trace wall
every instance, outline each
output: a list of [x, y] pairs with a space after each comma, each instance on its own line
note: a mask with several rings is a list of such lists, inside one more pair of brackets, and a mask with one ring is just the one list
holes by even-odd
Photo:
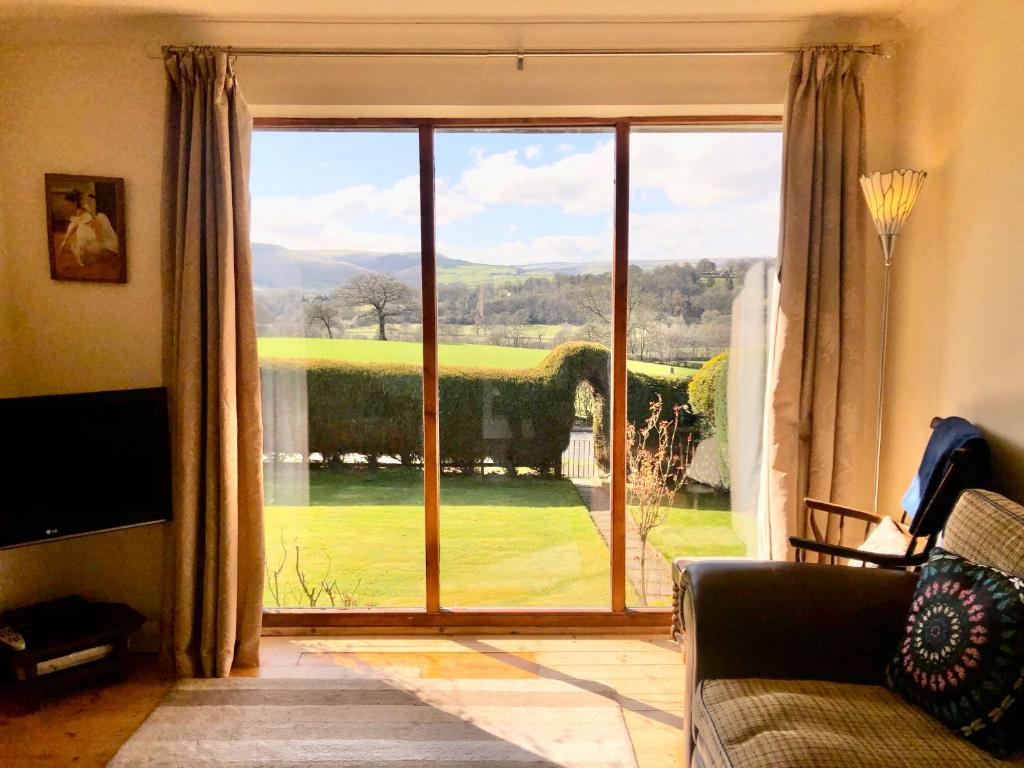
[[1024, 129], [1024, 62], [1019, 45], [1024, 36], [1024, 6], [1017, 0], [974, 0], [907, 37], [899, 50], [895, 129], [880, 157], [888, 165], [921, 168], [930, 172], [919, 203], [897, 246], [893, 294], [892, 331], [888, 374], [883, 486], [885, 506], [892, 510], [913, 474], [928, 436], [928, 422], [933, 415], [960, 415], [975, 421], [989, 437], [993, 446], [995, 487], [1019, 500], [1024, 500], [1024, 348], [1021, 298], [1024, 294], [1024, 155], [1020, 144]]
[[[0, 183], [4, 198], [1, 223], [6, 231], [2, 302], [9, 330], [0, 373], [0, 397], [161, 385], [161, 311], [159, 221], [163, 99], [163, 72], [137, 50], [89, 45], [30, 48], [0, 53], [4, 82], [0, 100], [0, 146], [4, 146]], [[159, 525], [0, 552], [0, 609], [76, 591], [90, 597], [126, 601], [154, 620], [160, 615], [160, 570], [165, 526]], [[128, 271], [127, 286], [51, 281], [44, 224], [44, 176], [46, 172], [90, 173], [125, 177]], [[158, 629], [152, 621], [139, 640], [151, 645]], [[75, 457], [53, 453], [54, 471]]]

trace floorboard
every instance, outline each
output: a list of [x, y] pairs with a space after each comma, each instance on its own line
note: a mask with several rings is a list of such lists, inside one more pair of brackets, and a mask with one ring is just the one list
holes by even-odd
[[[239, 675], [313, 678], [349, 675], [352, 669], [371, 669], [398, 678], [480, 679], [531, 678], [557, 679], [586, 687], [603, 686], [613, 691], [622, 706], [640, 768], [677, 768], [682, 765], [683, 737], [683, 662], [676, 646], [662, 636], [617, 635], [551, 636], [337, 636], [264, 637], [260, 668], [239, 671]], [[46, 766], [103, 766], [158, 703], [172, 682], [158, 671], [154, 657], [134, 657], [134, 672], [128, 681], [104, 688], [86, 689], [51, 702], [35, 713], [25, 715], [10, 701], [0, 701], [0, 765], [11, 768]]]

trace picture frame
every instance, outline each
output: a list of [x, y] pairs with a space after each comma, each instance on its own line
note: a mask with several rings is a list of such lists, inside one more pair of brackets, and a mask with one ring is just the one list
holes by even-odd
[[127, 283], [127, 253], [123, 178], [78, 174], [45, 174], [46, 222], [51, 279], [56, 280], [121, 283]]

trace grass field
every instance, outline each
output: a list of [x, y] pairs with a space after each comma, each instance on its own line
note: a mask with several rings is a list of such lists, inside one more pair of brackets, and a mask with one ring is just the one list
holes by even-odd
[[[449, 607], [491, 606], [604, 607], [609, 601], [608, 551], [569, 481], [454, 476], [442, 478], [441, 513], [441, 587], [443, 604]], [[300, 564], [309, 584], [336, 580], [340, 589], [354, 594], [358, 606], [417, 607], [424, 606], [422, 476], [415, 470], [324, 470], [310, 473], [308, 491], [302, 481], [303, 467], [269, 476], [265, 521], [268, 576], [264, 605], [275, 606], [272, 572], [287, 558], [279, 578], [279, 603], [283, 606], [306, 606], [295, 567], [295, 546], [300, 547]], [[326, 595], [317, 606], [331, 607]]]
[[663, 526], [653, 529], [648, 543], [669, 560], [681, 556], [705, 557], [710, 556], [742, 556], [747, 554], [746, 545], [733, 529], [729, 497], [705, 494], [695, 497], [680, 493]]
[[546, 272], [522, 272], [515, 267], [483, 264], [460, 264], [453, 266], [441, 266], [437, 271], [437, 277], [439, 282], [444, 284], [461, 283], [471, 287], [486, 284], [509, 282], [519, 283], [531, 277], [546, 278], [552, 277], [554, 273]]
[[[420, 364], [422, 360], [422, 345], [415, 342], [390, 341], [382, 342], [374, 340], [279, 337], [263, 337], [258, 340], [260, 357], [341, 360], [357, 362], [390, 362]], [[486, 366], [500, 368], [526, 368], [535, 366], [548, 354], [550, 350], [470, 344], [438, 344], [439, 363], [443, 366]], [[628, 369], [638, 372], [660, 375], [691, 375], [694, 369], [684, 368], [671, 369], [666, 365], [629, 360]]]
[[[357, 607], [420, 607], [424, 606], [422, 474], [415, 470], [391, 468], [374, 471], [354, 469], [308, 471], [301, 465], [279, 465], [267, 470], [265, 520], [268, 571], [265, 606], [308, 607], [296, 572], [295, 547], [299, 547], [300, 567], [309, 585], [337, 581], [338, 589], [353, 595]], [[441, 600], [446, 607], [607, 607], [609, 598], [608, 550], [569, 480], [488, 477], [442, 477], [441, 512]], [[731, 529], [728, 511], [678, 508], [651, 537], [651, 545], [666, 556], [742, 553], [742, 545]], [[273, 572], [283, 564], [275, 600]], [[637, 596], [627, 584], [629, 605], [637, 605]], [[318, 607], [332, 606], [326, 594], [318, 600]]]

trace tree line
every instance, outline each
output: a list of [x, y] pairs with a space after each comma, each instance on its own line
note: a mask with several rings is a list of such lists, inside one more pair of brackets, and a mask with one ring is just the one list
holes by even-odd
[[[577, 340], [608, 344], [611, 316], [611, 273], [604, 272], [497, 280], [477, 285], [444, 282], [438, 286], [438, 326], [441, 341], [483, 343], [550, 348], [562, 342]], [[732, 301], [752, 260], [738, 260], [720, 264], [706, 260], [630, 270], [628, 308], [629, 345], [631, 357], [643, 360], [679, 361], [712, 356], [729, 346]], [[363, 338], [415, 340], [419, 339], [420, 291], [385, 273], [364, 273], [326, 293], [304, 294], [295, 290], [262, 290], [257, 292], [257, 319], [261, 335], [342, 338], [349, 334]]]

